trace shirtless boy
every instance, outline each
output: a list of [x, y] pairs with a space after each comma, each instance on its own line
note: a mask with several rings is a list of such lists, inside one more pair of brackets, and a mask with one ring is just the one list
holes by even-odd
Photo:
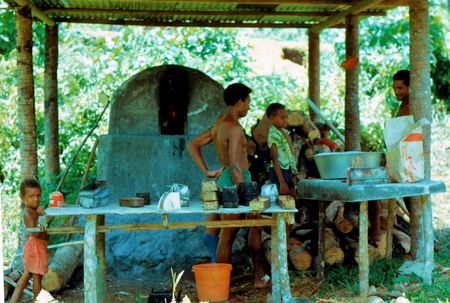
[[[48, 262], [48, 253], [47, 249], [48, 241], [48, 236], [46, 232], [34, 232], [29, 234], [29, 237], [23, 248], [23, 261], [25, 270], [18, 282], [10, 300], [13, 303], [18, 302], [26, 286], [29, 279], [32, 278], [33, 282], [33, 293], [35, 297], [38, 295], [42, 288], [42, 277], [47, 272]], [[34, 227], [38, 226], [38, 217], [44, 214], [44, 210], [38, 207], [41, 199], [41, 188], [39, 182], [33, 179], [24, 179], [20, 186], [20, 197], [24, 204], [25, 205], [23, 219], [26, 227]]]
[[[237, 185], [241, 182], [250, 181], [249, 165], [247, 157], [246, 144], [246, 138], [238, 119], [245, 116], [249, 110], [249, 106], [251, 89], [240, 83], [235, 83], [226, 88], [224, 94], [224, 100], [227, 106], [227, 112], [219, 116], [213, 125], [191, 141], [188, 147], [189, 152], [193, 160], [202, 171], [206, 177], [218, 179], [219, 188], [235, 184]], [[261, 237], [261, 228], [257, 227], [250, 228], [249, 239], [249, 246], [255, 271], [255, 287], [260, 288], [268, 286], [263, 269], [262, 262]], [[232, 251], [232, 244], [235, 238], [239, 228], [221, 228], [216, 254], [217, 262], [222, 263], [230, 263]], [[218, 170], [209, 170], [206, 165], [201, 152], [201, 147], [213, 142], [218, 159], [223, 167]], [[234, 220], [241, 219], [241, 214], [234, 214], [232, 215], [222, 215], [220, 219], [227, 220]], [[207, 229], [204, 233], [212, 235], [217, 232], [217, 229]], [[212, 220], [217, 219], [212, 216], [207, 219]]]

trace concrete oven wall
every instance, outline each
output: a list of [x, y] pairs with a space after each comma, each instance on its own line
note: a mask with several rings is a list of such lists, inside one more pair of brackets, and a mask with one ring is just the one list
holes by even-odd
[[[108, 135], [101, 136], [98, 154], [98, 180], [107, 180], [110, 194], [109, 204], [117, 205], [120, 197], [134, 196], [136, 192], [151, 192], [152, 203], [157, 203], [160, 194], [166, 191], [166, 186], [175, 183], [181, 183], [189, 186], [192, 198], [197, 198], [201, 181], [205, 178], [192, 161], [187, 151], [187, 145], [190, 140], [212, 124], [219, 113], [227, 110], [223, 101], [223, 90], [222, 86], [201, 72], [181, 66], [160, 66], [142, 71], [125, 82], [116, 92], [112, 100]], [[150, 231], [128, 232], [115, 231], [107, 234], [106, 239], [108, 271], [121, 276], [150, 275], [170, 275], [169, 267], [187, 269], [194, 263], [204, 262], [208, 254], [201, 240], [201, 228], [192, 229], [169, 231]], [[163, 72], [171, 68], [183, 69], [188, 78], [189, 100], [186, 135], [160, 135], [158, 121], [158, 95], [159, 80]], [[106, 218], [108, 224], [147, 223], [160, 223], [161, 217], [139, 216], [110, 216]], [[204, 149], [205, 159], [209, 167], [218, 168], [219, 164], [216, 159], [212, 145]], [[169, 218], [170, 221], [181, 221], [189, 219], [204, 220], [204, 216], [193, 216], [189, 218]]]

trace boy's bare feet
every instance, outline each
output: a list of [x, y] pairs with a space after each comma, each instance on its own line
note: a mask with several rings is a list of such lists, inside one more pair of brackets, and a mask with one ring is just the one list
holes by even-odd
[[262, 276], [264, 277], [255, 277], [255, 285], [254, 285], [256, 289], [261, 289], [266, 288], [270, 286], [271, 286], [271, 278], [267, 275]]

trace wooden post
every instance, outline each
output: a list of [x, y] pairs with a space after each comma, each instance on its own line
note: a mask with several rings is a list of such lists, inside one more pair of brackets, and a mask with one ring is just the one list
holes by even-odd
[[368, 203], [369, 202], [365, 201], [360, 203], [359, 228], [359, 244], [358, 248], [359, 260], [359, 283], [360, 295], [362, 298], [366, 298], [368, 294], [369, 288], [369, 266], [368, 243]]
[[280, 262], [278, 263], [279, 269], [279, 278], [281, 297], [281, 303], [289, 303], [291, 300], [290, 286], [288, 269], [287, 258], [287, 247], [286, 228], [286, 224], [285, 219], [287, 214], [276, 214], [277, 223], [277, 227], [278, 247], [277, 249], [279, 253], [278, 257]]
[[319, 220], [318, 224], [319, 228], [318, 235], [318, 246], [317, 269], [317, 276], [320, 280], [324, 278], [324, 270], [325, 264], [324, 260], [325, 250], [325, 235], [326, 229], [325, 224], [326, 202], [324, 201], [319, 201]]
[[[428, 0], [418, 0], [416, 1], [410, 1], [410, 66], [411, 64], [410, 94], [409, 98], [410, 104], [410, 113], [413, 114], [416, 121], [422, 118], [426, 118], [430, 124], [423, 126], [423, 141], [425, 165], [425, 179], [430, 179], [430, 170], [431, 124], [432, 119], [431, 106], [431, 95], [430, 72], [429, 34], [428, 17]], [[432, 219], [431, 198], [423, 198], [421, 204], [426, 203], [419, 210], [419, 223], [424, 223], [419, 226], [419, 235], [417, 240], [411, 238], [412, 243], [417, 244], [417, 251], [414, 257], [422, 259], [425, 262], [433, 262], [433, 241], [429, 239], [433, 237], [433, 229], [423, 231], [430, 222], [424, 222]]]
[[[320, 110], [320, 40], [319, 33], [315, 33], [309, 30], [308, 35], [308, 74], [309, 84], [308, 95], [309, 97]], [[319, 117], [317, 115], [310, 107], [309, 112], [310, 117], [313, 122], [319, 121]]]
[[[272, 286], [272, 302], [279, 302], [280, 298], [281, 298], [280, 279], [279, 259], [278, 257], [280, 252], [278, 250], [279, 243], [278, 230], [278, 224], [277, 224], [271, 228], [271, 264]], [[273, 214], [272, 217], [273, 220], [277, 221], [277, 214]]]
[[45, 114], [45, 157], [46, 177], [48, 182], [54, 182], [59, 173], [60, 168], [59, 164], [58, 121], [58, 90], [57, 86], [58, 82], [57, 76], [58, 56], [58, 25], [50, 26], [46, 25], [45, 30], [45, 62], [44, 85], [44, 92], [45, 98], [44, 102]]
[[36, 136], [35, 113], [35, 102], [33, 72], [32, 49], [32, 27], [31, 10], [28, 6], [16, 7], [17, 55], [17, 79], [18, 101], [18, 114], [19, 118], [20, 140], [21, 173], [23, 178], [30, 178], [37, 177], [38, 173], [37, 168], [37, 147]]
[[[346, 82], [345, 105], [345, 151], [360, 151], [360, 134], [359, 127], [360, 129], [359, 113], [358, 90], [358, 73], [359, 65], [357, 65], [350, 70], [346, 71]], [[358, 16], [346, 16], [346, 56], [358, 56]]]
[[386, 238], [386, 259], [391, 259], [392, 257], [393, 245], [393, 230], [395, 221], [395, 217], [396, 199], [388, 199], [388, 212]]
[[105, 251], [105, 233], [98, 233], [97, 229], [99, 225], [104, 225], [104, 216], [88, 215], [86, 219], [84, 242], [84, 302], [97, 303], [106, 303], [106, 274]]

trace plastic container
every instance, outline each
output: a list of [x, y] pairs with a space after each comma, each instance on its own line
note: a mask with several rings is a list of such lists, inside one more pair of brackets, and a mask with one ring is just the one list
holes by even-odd
[[61, 192], [57, 191], [50, 193], [49, 203], [49, 207], [54, 208], [60, 208], [64, 206], [64, 200], [63, 195]]
[[198, 297], [198, 301], [219, 302], [227, 301], [229, 296], [230, 278], [232, 268], [232, 264], [222, 263], [212, 263], [208, 264], [201, 264], [193, 265], [192, 269], [194, 273]]
[[351, 167], [375, 167], [380, 166], [382, 152], [366, 152], [351, 151], [347, 152], [321, 153], [313, 156], [319, 172], [321, 179], [345, 179], [346, 175], [347, 169]]

